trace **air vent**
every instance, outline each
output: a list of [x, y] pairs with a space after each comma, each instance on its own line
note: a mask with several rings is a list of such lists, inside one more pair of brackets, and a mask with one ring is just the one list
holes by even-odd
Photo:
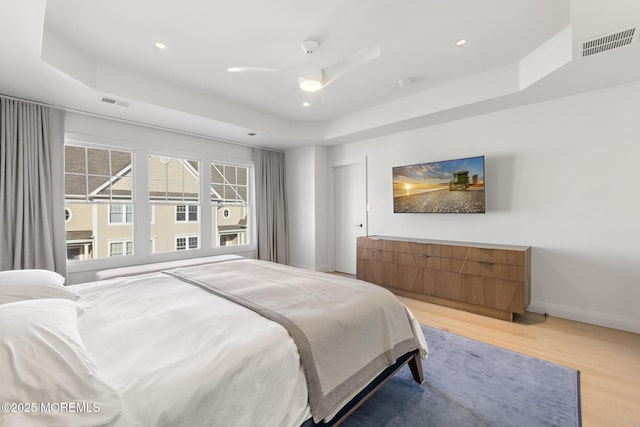
[[131, 103], [121, 100], [104, 96], [100, 96], [99, 99], [102, 102], [108, 103], [109, 104], [116, 105], [124, 107], [128, 107], [132, 104]]
[[636, 28], [633, 28], [611, 34], [610, 34], [586, 41], [582, 43], [582, 56], [585, 57], [621, 47], [632, 43], [637, 34]]

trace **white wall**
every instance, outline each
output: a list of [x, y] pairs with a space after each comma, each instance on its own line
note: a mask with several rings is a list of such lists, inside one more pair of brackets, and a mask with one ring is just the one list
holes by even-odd
[[286, 151], [286, 186], [290, 237], [289, 241], [290, 257], [290, 264], [294, 266], [309, 269], [315, 269], [315, 242], [316, 238], [315, 219], [315, 147], [311, 146], [302, 148]]
[[[479, 242], [530, 245], [532, 249], [532, 302], [528, 310], [636, 332], [640, 332], [640, 253], [637, 242], [640, 237], [640, 168], [640, 82], [608, 89], [338, 146], [330, 149], [325, 168], [358, 160], [367, 155], [369, 160], [368, 186], [371, 209], [369, 216], [369, 233], [374, 234]], [[392, 214], [392, 166], [467, 157], [485, 155], [487, 214]], [[292, 241], [297, 245], [309, 240], [317, 242], [333, 234], [331, 230], [315, 230], [315, 236], [310, 236], [313, 225], [293, 223], [291, 229]], [[307, 202], [302, 184], [289, 188], [289, 205], [292, 212], [301, 211]], [[298, 184], [305, 179], [301, 168]]]
[[289, 221], [289, 229], [295, 231], [290, 234], [290, 265], [302, 268], [320, 271], [329, 271], [330, 267], [328, 246], [329, 242], [326, 237], [328, 214], [327, 200], [329, 196], [329, 191], [326, 147], [310, 146], [286, 151], [286, 180]]
[[[82, 142], [127, 148], [134, 151], [135, 181], [135, 191], [145, 193], [147, 184], [146, 175], [147, 161], [145, 156], [136, 156], [136, 154], [149, 152], [198, 159], [206, 166], [211, 161], [229, 162], [249, 165], [253, 163], [253, 152], [251, 148], [219, 141], [200, 138], [172, 132], [79, 114], [67, 113], [65, 121], [66, 137]], [[73, 284], [94, 280], [95, 272], [103, 269], [131, 265], [235, 252], [254, 259], [256, 255], [255, 244], [239, 247], [211, 248], [212, 224], [203, 220], [200, 224], [201, 248], [196, 250], [153, 254], [149, 255], [135, 254], [131, 256], [74, 262], [68, 264], [67, 284]], [[146, 224], [148, 208], [136, 201], [134, 224]], [[141, 243], [149, 241], [147, 226], [134, 226], [134, 240]], [[210, 218], [211, 207], [206, 199], [201, 201], [201, 219]], [[206, 182], [201, 182], [201, 194], [207, 194]], [[255, 232], [250, 238], [255, 242]]]

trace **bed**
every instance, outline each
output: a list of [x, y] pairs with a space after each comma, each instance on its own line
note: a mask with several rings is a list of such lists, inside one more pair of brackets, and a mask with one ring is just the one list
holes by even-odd
[[338, 424], [402, 364], [409, 363], [417, 381], [422, 381], [420, 359], [427, 356], [427, 345], [415, 317], [391, 293], [377, 286], [348, 278], [230, 255], [104, 271], [97, 276], [102, 280], [73, 286], [51, 286], [45, 290], [14, 286], [31, 297], [2, 299], [3, 276], [0, 272], [0, 361], [10, 367], [0, 372], [0, 384], [12, 385], [0, 391], [0, 401], [12, 404], [0, 411], [0, 425], [16, 425], [211, 426], [305, 426]]

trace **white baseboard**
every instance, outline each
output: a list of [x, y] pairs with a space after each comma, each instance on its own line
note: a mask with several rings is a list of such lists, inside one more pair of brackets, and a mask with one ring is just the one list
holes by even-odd
[[635, 333], [640, 333], [640, 322], [627, 318], [606, 313], [583, 309], [575, 307], [556, 304], [539, 301], [531, 301], [527, 310], [533, 312], [542, 314], [547, 313], [551, 316], [568, 319], [591, 324], [627, 331]]

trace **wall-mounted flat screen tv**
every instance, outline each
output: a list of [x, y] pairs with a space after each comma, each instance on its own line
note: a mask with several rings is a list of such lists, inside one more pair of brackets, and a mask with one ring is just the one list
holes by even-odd
[[485, 213], [485, 183], [484, 156], [473, 157], [403, 166], [393, 167], [393, 189], [394, 213]]

